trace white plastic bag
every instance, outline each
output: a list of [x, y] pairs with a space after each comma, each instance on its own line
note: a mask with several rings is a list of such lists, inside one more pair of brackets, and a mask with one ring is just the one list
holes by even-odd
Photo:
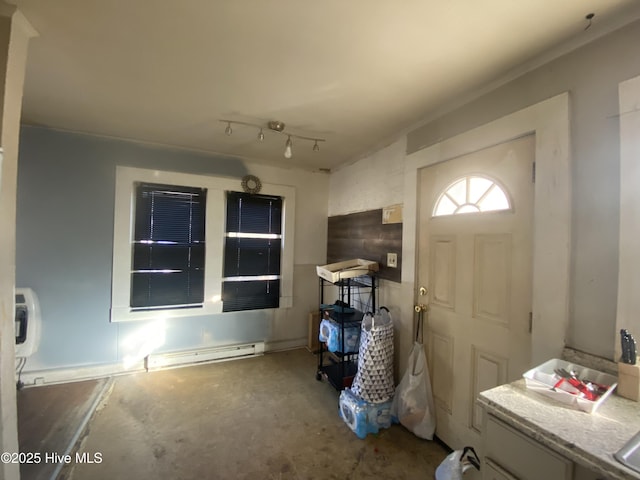
[[480, 469], [480, 462], [476, 453], [473, 447], [466, 446], [463, 450], [457, 450], [448, 455], [442, 463], [437, 468], [435, 474], [436, 480], [461, 480], [465, 472], [471, 468]]
[[436, 426], [435, 411], [430, 378], [425, 355], [423, 345], [416, 341], [410, 354], [407, 369], [401, 381], [396, 390], [391, 409], [392, 417], [398, 421], [417, 436], [432, 441]]

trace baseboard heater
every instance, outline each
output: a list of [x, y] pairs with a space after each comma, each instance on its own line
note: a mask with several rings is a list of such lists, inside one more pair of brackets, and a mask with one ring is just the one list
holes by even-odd
[[185, 351], [172, 352], [159, 354], [151, 354], [145, 358], [145, 368], [148, 370], [188, 365], [207, 362], [221, 361], [253, 356], [258, 356], [264, 354], [264, 342], [258, 342], [254, 343], [202, 349]]

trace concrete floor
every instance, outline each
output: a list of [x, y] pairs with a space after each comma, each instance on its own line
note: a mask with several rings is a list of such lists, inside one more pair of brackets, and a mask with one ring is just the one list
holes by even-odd
[[338, 415], [338, 392], [326, 383], [315, 380], [316, 357], [303, 349], [233, 361], [116, 377], [91, 421], [79, 447], [79, 453], [90, 459], [101, 459], [100, 463], [78, 463], [74, 460], [62, 470], [59, 479], [92, 480], [125, 478], [156, 479], [368, 479], [433, 479], [436, 466], [445, 458], [446, 452], [438, 443], [419, 439], [398, 424], [362, 440], [355, 436]]

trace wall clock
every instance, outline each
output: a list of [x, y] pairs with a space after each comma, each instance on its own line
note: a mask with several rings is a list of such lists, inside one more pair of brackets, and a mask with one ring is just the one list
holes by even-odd
[[261, 182], [259, 178], [253, 175], [247, 175], [242, 178], [241, 184], [244, 192], [252, 194], [255, 194], [260, 192], [262, 186]]

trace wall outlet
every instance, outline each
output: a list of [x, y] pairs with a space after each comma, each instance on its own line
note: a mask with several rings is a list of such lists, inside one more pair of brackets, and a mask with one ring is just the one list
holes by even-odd
[[397, 268], [397, 253], [387, 253], [387, 266], [393, 268]]

